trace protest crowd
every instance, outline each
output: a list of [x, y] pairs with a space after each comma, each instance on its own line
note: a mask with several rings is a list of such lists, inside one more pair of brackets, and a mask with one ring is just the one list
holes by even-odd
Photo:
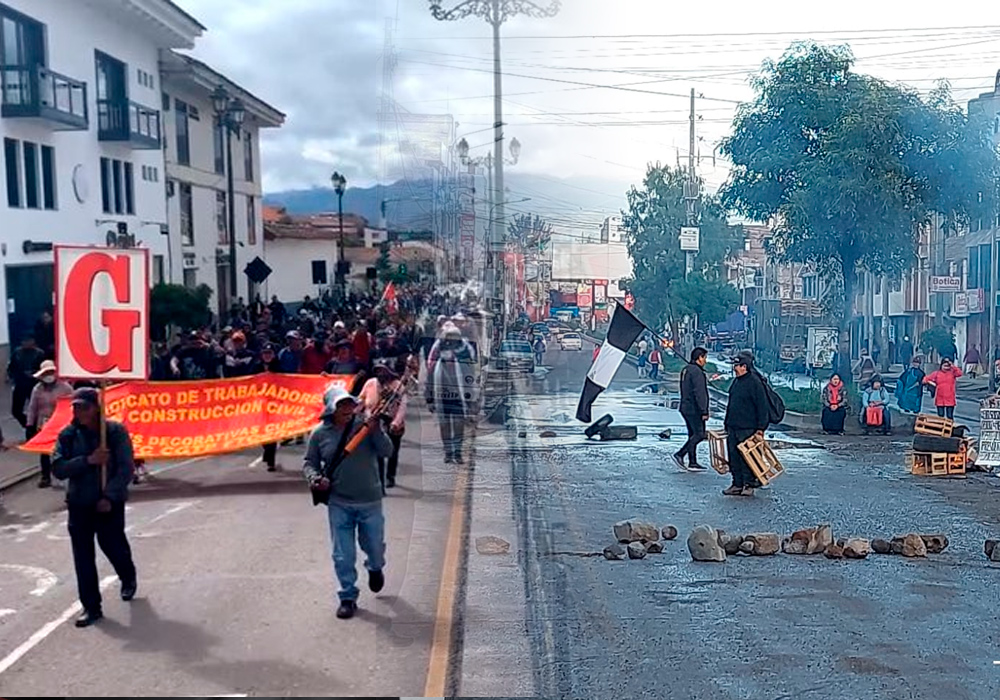
[[[440, 292], [428, 287], [412, 286], [377, 296], [351, 293], [337, 302], [330, 294], [290, 305], [273, 296], [270, 302], [234, 303], [227, 318], [204, 327], [175, 329], [171, 341], [152, 343], [150, 382], [196, 382], [270, 374], [349, 376], [348, 387], [327, 390], [317, 429], [281, 443], [306, 445], [301, 468], [315, 504], [327, 504], [336, 575], [340, 584], [338, 618], [352, 618], [357, 608], [355, 539], [367, 557], [370, 590], [377, 593], [384, 585], [385, 543], [381, 498], [395, 485], [407, 412], [407, 394], [418, 394], [437, 418], [447, 463], [463, 463], [465, 424], [474, 413], [467, 389], [469, 372], [476, 372], [481, 317], [474, 296]], [[71, 514], [71, 536], [83, 612], [76, 626], [87, 627], [103, 618], [96, 581], [94, 537], [121, 577], [123, 599], [132, 600], [138, 581], [125, 536], [124, 508], [128, 481], [139, 484], [146, 471], [134, 454], [124, 425], [108, 420], [109, 435], [117, 436], [114, 449], [99, 448], [93, 409], [98, 395], [93, 383], [62, 381], [55, 363], [51, 316], [46, 314], [13, 355], [7, 371], [13, 394], [12, 412], [29, 441], [53, 415], [60, 397], [70, 397], [74, 421], [60, 432], [53, 454], [42, 454], [39, 487], [51, 487], [53, 476], [66, 481], [66, 501]], [[252, 465], [264, 463], [269, 471], [277, 471], [280, 445], [269, 442]], [[92, 464], [111, 469], [108, 481], [97, 484]]]

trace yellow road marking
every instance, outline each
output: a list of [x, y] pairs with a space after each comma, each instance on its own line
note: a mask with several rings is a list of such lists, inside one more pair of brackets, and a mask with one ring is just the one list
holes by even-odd
[[450, 694], [448, 686], [451, 657], [454, 635], [455, 606], [459, 579], [459, 569], [466, 512], [469, 500], [467, 490], [470, 469], [466, 467], [457, 473], [456, 487], [438, 597], [437, 610], [424, 697], [444, 697]]

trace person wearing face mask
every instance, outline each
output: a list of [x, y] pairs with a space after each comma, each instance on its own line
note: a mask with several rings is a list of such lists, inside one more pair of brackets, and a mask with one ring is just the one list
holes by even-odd
[[924, 378], [923, 383], [931, 386], [934, 391], [934, 400], [938, 415], [953, 420], [956, 403], [956, 380], [963, 376], [962, 370], [955, 366], [950, 358], [944, 358], [940, 364], [940, 368]]
[[[50, 419], [54, 412], [59, 398], [71, 395], [74, 389], [68, 382], [57, 380], [57, 366], [50, 360], [45, 360], [38, 371], [32, 376], [39, 381], [34, 387], [29, 399], [27, 411], [27, 435], [29, 440], [34, 437], [46, 422]], [[38, 484], [39, 488], [47, 488], [51, 486], [51, 459], [49, 455], [40, 455], [41, 477]]]

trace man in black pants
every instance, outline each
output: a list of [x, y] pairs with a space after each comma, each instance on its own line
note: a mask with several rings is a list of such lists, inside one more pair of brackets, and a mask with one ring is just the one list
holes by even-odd
[[[698, 463], [697, 454], [697, 446], [706, 439], [706, 425], [709, 415], [709, 398], [707, 377], [703, 368], [707, 362], [708, 351], [700, 346], [691, 352], [690, 363], [681, 371], [680, 386], [681, 397], [679, 409], [687, 427], [688, 439], [680, 450], [673, 457], [676, 464], [684, 471], [702, 471], [706, 468]], [[683, 462], [686, 455], [688, 463]]]
[[[136, 571], [125, 531], [125, 504], [134, 470], [133, 450], [130, 437], [124, 425], [114, 421], [106, 421], [107, 448], [101, 448], [100, 429], [100, 400], [98, 390], [87, 387], [73, 391], [73, 422], [59, 433], [52, 461], [52, 471], [57, 478], [68, 479], [66, 498], [68, 509], [68, 528], [71, 540], [80, 601], [84, 612], [76, 621], [76, 627], [88, 627], [103, 617], [94, 542], [95, 538], [117, 573], [121, 583], [121, 599], [130, 602], [135, 596], [137, 585]], [[106, 483], [102, 484], [102, 464], [106, 471]]]
[[762, 380], [755, 370], [753, 354], [748, 351], [741, 351], [734, 360], [734, 369], [735, 377], [730, 389], [724, 424], [727, 432], [727, 451], [733, 484], [722, 492], [728, 496], [753, 496], [755, 488], [761, 486], [738, 448], [740, 444], [755, 434], [762, 436], [769, 423], [769, 412], [766, 394]]

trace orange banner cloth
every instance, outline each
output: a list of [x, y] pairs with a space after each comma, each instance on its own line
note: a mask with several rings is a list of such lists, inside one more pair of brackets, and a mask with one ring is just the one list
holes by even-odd
[[[123, 423], [131, 435], [136, 458], [145, 460], [200, 456], [237, 451], [298, 436], [311, 431], [319, 421], [324, 393], [335, 385], [349, 390], [355, 379], [352, 375], [322, 376], [265, 373], [249, 377], [215, 380], [164, 382], [129, 382], [109, 387], [104, 394], [107, 419]], [[60, 399], [53, 416], [33, 439], [21, 447], [23, 451], [45, 454], [53, 452], [59, 433], [73, 420], [70, 397]]]

